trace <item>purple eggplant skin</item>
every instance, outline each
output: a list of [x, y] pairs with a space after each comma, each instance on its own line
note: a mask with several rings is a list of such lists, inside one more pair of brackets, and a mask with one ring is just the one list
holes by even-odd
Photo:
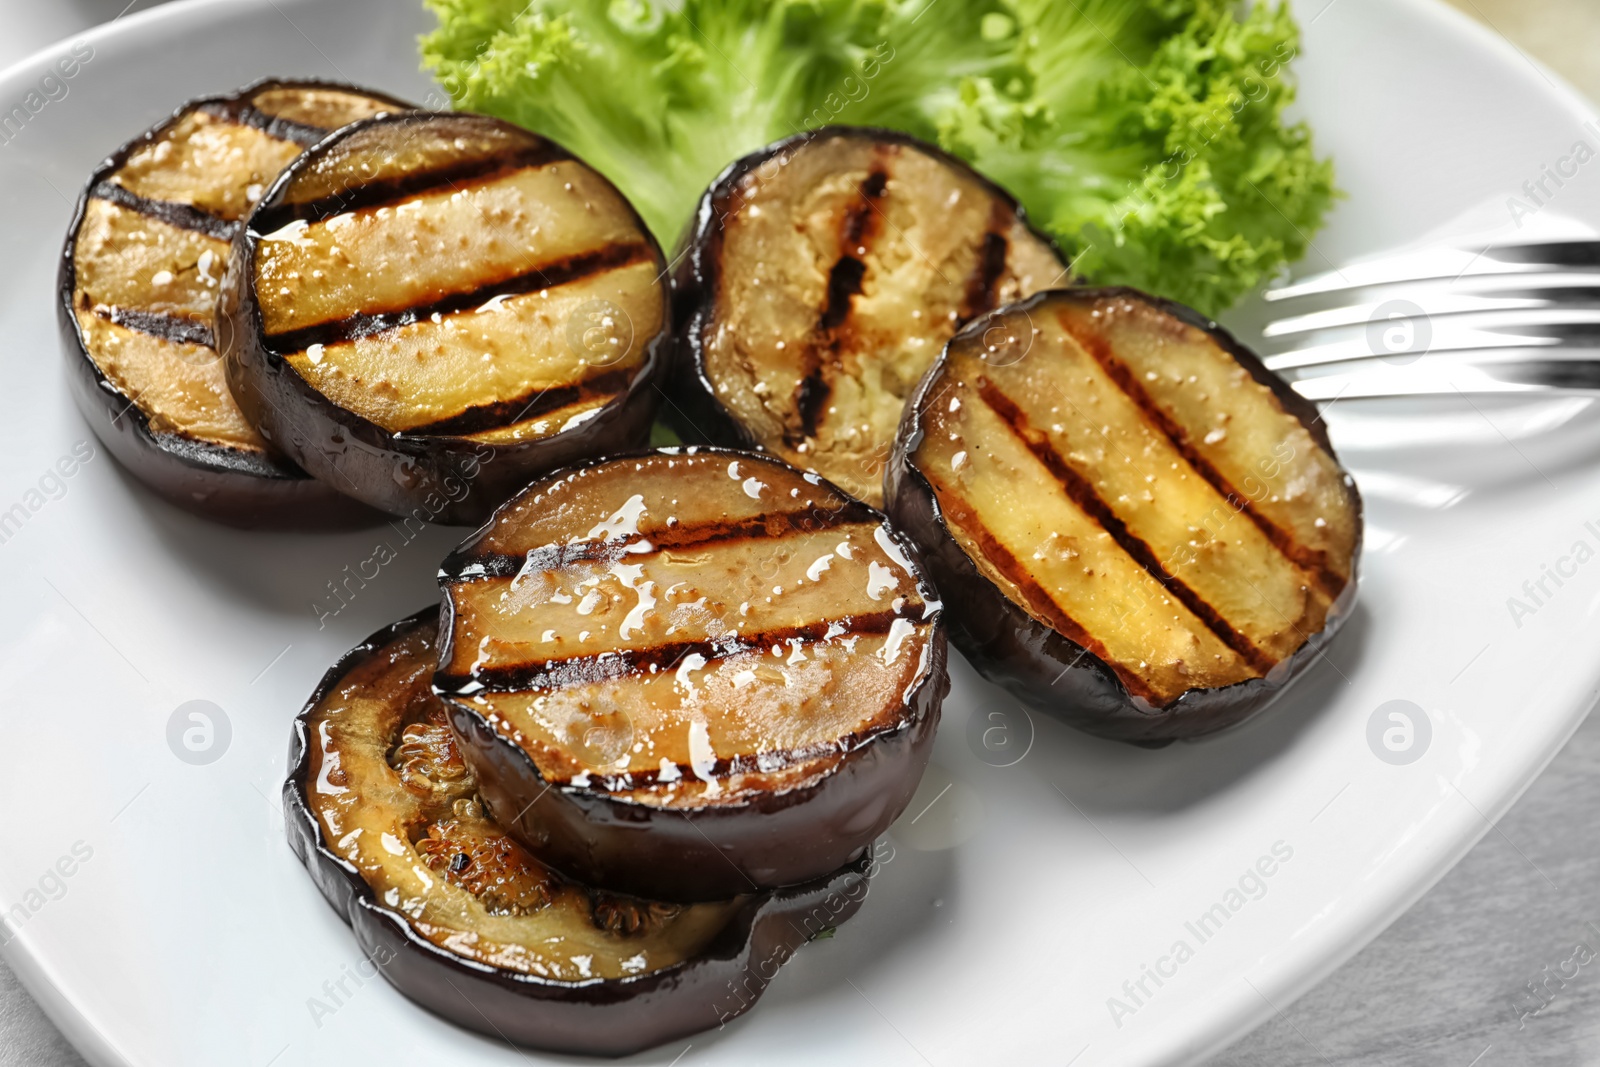
[[868, 852], [823, 878], [751, 897], [699, 956], [676, 965], [629, 978], [567, 982], [469, 964], [415, 934], [405, 917], [383, 906], [357, 871], [329, 850], [306, 796], [309, 761], [308, 716], [355, 664], [412, 629], [437, 619], [438, 609], [430, 607], [373, 634], [344, 655], [326, 674], [294, 723], [283, 800], [288, 841], [328, 903], [351, 928], [363, 952], [397, 991], [450, 1022], [493, 1038], [554, 1052], [615, 1057], [627, 1055], [726, 1024], [752, 1007], [782, 963], [812, 937], [853, 917], [868, 894], [877, 856]]
[[[180, 105], [170, 117], [121, 146], [94, 169], [77, 200], [58, 266], [56, 311], [63, 355], [67, 361], [69, 390], [78, 409], [102, 444], [143, 485], [168, 503], [209, 520], [240, 528], [331, 530], [372, 525], [383, 518], [379, 513], [312, 477], [285, 460], [150, 430], [149, 420], [128, 395], [108, 379], [88, 353], [73, 311], [76, 239], [93, 188], [121, 168], [132, 153], [160, 136], [184, 115], [203, 105], [233, 106], [267, 88], [298, 86], [342, 90], [382, 99], [393, 99], [368, 89], [338, 82], [308, 79], [265, 79], [226, 95], [197, 98]], [[409, 109], [414, 106], [394, 98], [396, 109]]]
[[[871, 140], [908, 146], [972, 175], [999, 201], [1012, 207], [1017, 218], [1044, 244], [1057, 249], [1055, 240], [1030, 222], [1024, 209], [1007, 190], [974, 171], [970, 164], [929, 143], [899, 131], [881, 128], [828, 126], [795, 134], [732, 162], [704, 192], [682, 238], [672, 279], [675, 320], [682, 324], [667, 389], [668, 404], [663, 418], [685, 441], [761, 451], [760, 445], [732, 412], [720, 402], [704, 368], [705, 335], [717, 316], [716, 300], [722, 263], [722, 240], [729, 199], [743, 177], [809, 141], [843, 132]], [[1067, 259], [1061, 256], [1065, 279]]]
[[[816, 870], [858, 862], [876, 838], [905, 810], [928, 762], [947, 683], [945, 642], [941, 631], [930, 659], [931, 672], [909, 700], [906, 727], [878, 735], [852, 752], [835, 772], [811, 786], [779, 794], [766, 794], [740, 805], [688, 813], [648, 806], [566, 786], [548, 787], [526, 754], [498, 736], [478, 713], [445, 698], [453, 734], [464, 758], [478, 775], [480, 792], [496, 820], [543, 861], [579, 881], [624, 893], [675, 902], [709, 901], [791, 885], [813, 877]], [[521, 798], [539, 797], [532, 805]]]
[[[672, 344], [670, 294], [664, 286], [662, 328], [646, 345], [644, 362], [621, 394], [581, 425], [548, 437], [509, 445], [490, 444], [456, 436], [395, 433], [341, 407], [307, 383], [281, 355], [267, 347], [250, 269], [260, 237], [253, 229], [255, 216], [279, 205], [285, 189], [303, 169], [314, 167], [327, 148], [355, 131], [383, 124], [401, 126], [430, 119], [432, 112], [374, 117], [345, 127], [297, 158], [265, 193], [235, 239], [222, 285], [218, 311], [218, 348], [224, 352], [229, 386], [245, 415], [268, 441], [307, 471], [381, 511], [446, 525], [476, 525], [486, 520], [500, 504], [544, 473], [591, 456], [640, 447], [647, 442], [660, 398], [658, 386], [666, 372]], [[667, 264], [653, 236], [635, 211], [639, 229], [665, 275]]]
[[[478, 778], [480, 793], [497, 821], [537, 858], [577, 881], [618, 892], [671, 902], [708, 901], [805, 882], [821, 872], [856, 861], [907, 808], [930, 759], [943, 701], [949, 690], [947, 640], [940, 610], [930, 642], [927, 672], [905, 698], [897, 727], [865, 737], [828, 776], [808, 786], [693, 812], [653, 807], [602, 792], [546, 782], [526, 752], [496, 733], [480, 712], [435, 685], [435, 692], [445, 703], [456, 744]], [[447, 594], [441, 605], [440, 664], [451, 663], [453, 606]], [[925, 569], [917, 545], [897, 531], [890, 535], [920, 572]], [[776, 456], [699, 446], [694, 450], [782, 464]], [[548, 475], [552, 482], [587, 467], [630, 457], [599, 459]], [[852, 499], [825, 479], [811, 474], [824, 489]], [[441, 568], [441, 584], [448, 580], [450, 558]], [[475, 534], [455, 551], [462, 553], [481, 535]], [[926, 600], [938, 599], [924, 578]]]
[[380, 513], [283, 462], [151, 430], [146, 417], [121, 390], [107, 380], [81, 346], [75, 322], [62, 313], [62, 343], [69, 359], [69, 388], [80, 412], [102, 444], [131, 475], [157, 496], [180, 509], [224, 525], [246, 529], [338, 530], [373, 525], [384, 518]]
[[[951, 639], [980, 673], [1034, 709], [1090, 734], [1152, 748], [1203, 736], [1237, 725], [1266, 708], [1309, 668], [1350, 615], [1355, 605], [1362, 532], [1362, 502], [1353, 480], [1346, 477], [1358, 528], [1349, 579], [1329, 610], [1325, 626], [1265, 676], [1223, 687], [1190, 690], [1161, 709], [1132, 694], [1101, 659], [1024, 611], [978, 570], [947, 526], [933, 489], [912, 459], [923, 438], [922, 412], [948, 362], [949, 345], [925, 374], [905, 409], [885, 476], [885, 509], [892, 523], [919, 545], [931, 575], [950, 608]], [[1089, 302], [1123, 295], [1150, 304], [1207, 334], [1277, 398], [1330, 456], [1336, 456], [1319, 412], [1220, 325], [1187, 306], [1124, 287], [1080, 288], [1044, 291], [1011, 306], [1024, 312], [1063, 297]], [[951, 344], [987, 329], [987, 319], [976, 320], [957, 334]]]

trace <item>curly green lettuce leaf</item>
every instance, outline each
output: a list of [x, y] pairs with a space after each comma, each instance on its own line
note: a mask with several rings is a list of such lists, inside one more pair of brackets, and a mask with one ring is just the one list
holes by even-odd
[[1114, 0], [1012, 0], [1025, 31], [1026, 64], [1035, 81], [1019, 91], [983, 78], [965, 78], [959, 103], [934, 116], [940, 142], [1016, 193], [1041, 225], [1057, 237], [1081, 276], [1097, 282], [1132, 285], [1216, 314], [1306, 252], [1335, 197], [1332, 163], [1316, 158], [1308, 126], [1283, 119], [1295, 92], [1286, 72], [1299, 47], [1298, 31], [1286, 7], [1259, 4], [1240, 17], [1235, 4], [1213, 0], [1181, 0], [1143, 5]]
[[558, 140], [614, 180], [666, 246], [683, 232], [700, 191], [730, 162], [781, 137], [829, 123], [886, 126], [936, 141], [1012, 190], [1090, 281], [1138, 286], [1215, 313], [1304, 251], [1333, 199], [1331, 166], [1314, 155], [1308, 129], [1282, 119], [1294, 93], [1285, 71], [1299, 44], [1288, 10], [1261, 5], [1242, 15], [1234, 3], [1213, 0], [641, 0], [426, 0], [440, 26], [422, 41], [423, 58], [458, 107], [498, 115]]
[[[915, 19], [924, 5], [882, 0], [686, 0], [670, 5], [647, 0], [427, 0], [441, 25], [423, 40], [423, 57], [458, 107], [496, 115], [558, 140], [616, 182], [668, 247], [685, 226], [697, 196], [730, 162], [777, 139], [831, 122], [912, 124], [938, 84], [954, 85], [945, 66], [956, 58], [960, 19], [976, 24], [999, 3], [949, 3], [950, 19]], [[958, 58], [968, 74], [984, 74], [982, 61], [965, 54]]]

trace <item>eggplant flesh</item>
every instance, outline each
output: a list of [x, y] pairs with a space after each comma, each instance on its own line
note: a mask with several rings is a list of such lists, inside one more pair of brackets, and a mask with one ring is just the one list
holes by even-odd
[[825, 477], [860, 499], [881, 508], [883, 471], [906, 400], [953, 332], [973, 318], [1061, 281], [1068, 273], [1053, 245], [1030, 229], [1016, 201], [958, 160], [903, 135], [870, 129], [830, 128], [798, 136], [739, 162], [708, 191], [698, 214], [684, 288], [693, 319], [686, 336], [694, 372], [683, 380], [696, 393], [682, 404], [690, 419], [722, 443], [758, 446]]
[[901, 813], [920, 779], [946, 683], [940, 608], [911, 548], [871, 509], [824, 482], [765, 455], [713, 449], [645, 453], [583, 466], [531, 486], [443, 563], [448, 629], [434, 688], [450, 703], [458, 738], [490, 804], [512, 834], [550, 864], [590, 884], [669, 899], [699, 900], [805, 881], [855, 857]]
[[74, 366], [77, 397], [95, 430], [132, 472], [162, 496], [187, 509], [237, 524], [337, 525], [370, 513], [328, 487], [320, 486], [276, 453], [243, 415], [227, 387], [214, 336], [214, 312], [232, 238], [244, 217], [282, 169], [334, 127], [410, 106], [383, 95], [330, 83], [271, 81], [225, 96], [199, 99], [120, 150], [95, 171], [84, 192], [62, 256], [61, 321], [66, 354]]
[[1190, 310], [1125, 289], [1074, 289], [1039, 294], [956, 336], [923, 384], [902, 428], [891, 485], [890, 512], [927, 550], [936, 582], [962, 611], [955, 639], [986, 674], [1078, 726], [1110, 736], [1149, 741], [1210, 732], [1262, 708], [1296, 677], [1347, 615], [1354, 596], [1361, 532], [1360, 500], [1352, 480], [1338, 463], [1314, 410], [1223, 331]]
[[713, 1026], [750, 1006], [778, 963], [823, 928], [850, 917], [867, 891], [863, 864], [786, 895], [746, 894], [729, 900], [685, 905], [619, 895], [575, 884], [534, 859], [485, 813], [473, 772], [463, 763], [430, 682], [437, 654], [437, 612], [429, 610], [379, 632], [334, 667], [298, 721], [286, 798], [294, 844], [333, 904], [349, 919], [387, 980], [432, 1010], [490, 1035], [560, 1051], [621, 1054]]
[[256, 210], [235, 249], [224, 296], [229, 381], [252, 423], [303, 467], [373, 505], [403, 515], [427, 505], [430, 520], [476, 523], [539, 472], [597, 452], [642, 444], [657, 402], [652, 382], [670, 324], [665, 266], [659, 249], [633, 209], [606, 179], [551, 141], [497, 120], [466, 114], [410, 114], [358, 124], [320, 145], [292, 167]]

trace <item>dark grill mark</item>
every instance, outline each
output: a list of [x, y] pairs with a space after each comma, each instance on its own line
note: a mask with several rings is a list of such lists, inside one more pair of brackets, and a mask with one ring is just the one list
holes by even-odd
[[698, 653], [709, 662], [746, 652], [764, 650], [791, 640], [820, 642], [831, 626], [841, 625], [846, 635], [877, 635], [887, 633], [896, 619], [917, 620], [910, 611], [923, 608], [919, 602], [899, 612], [889, 611], [774, 629], [747, 636], [735, 634], [721, 638], [674, 642], [636, 649], [612, 650], [596, 654], [483, 669], [469, 675], [440, 672], [434, 676], [435, 690], [443, 694], [462, 694], [485, 690], [493, 692], [516, 692], [591, 684], [630, 676], [667, 672], [688, 655]]
[[800, 382], [795, 401], [799, 420], [799, 434], [789, 442], [792, 447], [816, 435], [826, 405], [831, 394], [831, 387], [825, 378], [824, 367], [820, 366]]
[[[756, 754], [743, 754], [715, 759], [707, 772], [712, 779], [724, 779], [736, 775], [770, 773], [785, 770], [803, 762], [849, 753], [875, 737], [903, 727], [901, 722], [891, 721], [848, 732], [830, 740], [792, 748], [772, 749]], [[589, 769], [586, 788], [607, 792], [626, 792], [674, 782], [691, 783], [699, 779], [699, 773], [688, 764], [670, 764], [675, 773], [666, 775], [659, 767], [616, 774], [601, 774]]]
[[840, 223], [840, 241], [844, 252], [830, 269], [824, 306], [818, 319], [818, 338], [808, 353], [812, 366], [798, 387], [795, 398], [797, 429], [785, 435], [791, 448], [816, 435], [831, 395], [831, 377], [853, 305], [853, 297], [860, 293], [866, 271], [865, 257], [867, 245], [876, 236], [880, 214], [877, 205], [885, 193], [888, 177], [882, 158], [884, 153], [880, 146], [878, 162], [858, 187], [859, 199], [850, 205]]
[[225, 219], [189, 205], [143, 197], [110, 180], [105, 180], [96, 184], [89, 193], [91, 197], [109, 202], [126, 209], [175, 227], [203, 234], [221, 241], [230, 241], [237, 230], [239, 223]]
[[1131, 694], [1159, 707], [1163, 704], [1141, 677], [1112, 656], [1104, 644], [1064, 611], [1047, 590], [1036, 581], [1021, 562], [991, 533], [971, 508], [964, 503], [956, 492], [924, 471], [947, 519], [952, 521], [976, 543], [984, 558], [1017, 589], [1026, 602], [1021, 606], [1036, 618], [1108, 666]]
[[645, 242], [614, 244], [598, 250], [573, 256], [511, 277], [486, 283], [468, 291], [447, 295], [427, 304], [408, 308], [359, 313], [340, 319], [270, 335], [265, 340], [273, 351], [285, 354], [303, 351], [314, 344], [328, 345], [358, 339], [401, 328], [431, 318], [433, 314], [450, 315], [478, 307], [498, 295], [519, 295], [573, 283], [593, 274], [618, 269], [651, 260], [653, 253]]
[[189, 318], [165, 313], [101, 306], [96, 306], [93, 310], [97, 316], [118, 326], [143, 333], [166, 341], [215, 348], [213, 333], [209, 326]]
[[450, 417], [406, 429], [403, 433], [423, 435], [465, 435], [512, 425], [579, 402], [617, 394], [626, 388], [635, 373], [630, 369], [606, 370], [587, 379], [573, 383], [534, 390], [516, 398], [475, 406]]
[[1235, 488], [1227, 477], [1212, 464], [1194, 445], [1187, 433], [1143, 387], [1129, 367], [1113, 354], [1103, 338], [1077, 328], [1066, 314], [1059, 317], [1061, 327], [1099, 363], [1106, 373], [1134, 403], [1152, 426], [1165, 436], [1196, 472], [1227, 500], [1234, 509], [1247, 515], [1282, 555], [1306, 573], [1320, 591], [1332, 599], [1343, 589], [1344, 581], [1329, 568], [1326, 553], [1300, 546], [1289, 532], [1281, 529], [1258, 510], [1250, 499]]
[[862, 205], [847, 216], [844, 233], [844, 238], [847, 244], [859, 242], [876, 231], [876, 226], [869, 228], [869, 222], [877, 202], [884, 196], [888, 177], [887, 172], [880, 162], [861, 184], [859, 190], [862, 200]]
[[526, 169], [536, 169], [573, 158], [565, 150], [547, 142], [513, 151], [506, 151], [483, 158], [461, 160], [428, 170], [417, 170], [351, 187], [340, 193], [300, 203], [282, 203], [263, 208], [256, 216], [252, 229], [259, 234], [271, 233], [295, 221], [319, 223], [339, 214], [390, 205], [432, 192], [488, 183]]
[[1113, 538], [1121, 548], [1174, 597], [1186, 607], [1220, 640], [1262, 675], [1274, 666], [1272, 659], [1265, 655], [1187, 584], [1165, 569], [1154, 551], [1117, 516], [1088, 480], [1062, 458], [1045, 435], [1030, 424], [1025, 413], [992, 383], [985, 379], [979, 383], [979, 395], [1029, 450], [1062, 484], [1069, 497]]
[[974, 270], [968, 279], [960, 313], [962, 323], [993, 310], [996, 305], [996, 290], [1006, 268], [1009, 246], [1005, 231], [1015, 219], [1011, 209], [997, 198], [992, 210], [989, 228], [982, 240]]
[[[794, 533], [814, 533], [854, 524], [877, 524], [881, 519], [865, 505], [853, 501], [836, 508], [813, 508], [802, 511], [769, 514], [736, 521], [722, 520], [649, 531], [640, 535], [656, 552], [691, 549], [715, 543], [754, 538], [776, 539]], [[440, 578], [449, 581], [469, 581], [494, 578], [514, 578], [525, 566], [544, 571], [554, 571], [585, 562], [614, 562], [629, 554], [627, 549], [638, 541], [629, 537], [600, 542], [590, 541], [546, 546], [523, 554], [491, 553], [475, 556], [455, 552], [441, 564]]]
[[850, 315], [854, 296], [859, 294], [866, 269], [865, 262], [853, 255], [846, 254], [831, 267], [827, 289], [827, 302], [819, 321], [819, 329], [826, 332], [836, 331], [843, 325]]
[[199, 111], [219, 119], [258, 130], [276, 139], [293, 143], [303, 147], [310, 147], [328, 135], [330, 129], [305, 124], [271, 115], [258, 109], [244, 99], [209, 102], [200, 106]]

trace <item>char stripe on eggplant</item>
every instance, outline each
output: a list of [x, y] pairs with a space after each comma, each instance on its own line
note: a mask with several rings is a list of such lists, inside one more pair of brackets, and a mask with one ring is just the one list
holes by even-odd
[[[526, 488], [447, 561], [441, 573], [447, 630], [434, 681], [492, 808], [534, 853], [575, 878], [614, 889], [686, 902], [807, 880], [856, 854], [904, 810], [925, 764], [946, 679], [941, 608], [910, 546], [874, 511], [821, 480], [763, 454], [692, 448], [615, 457], [569, 469]], [[537, 799], [538, 825], [518, 816]]]
[[871, 506], [881, 503], [883, 473], [906, 400], [945, 342], [964, 322], [1067, 277], [1066, 265], [1048, 239], [1031, 230], [1015, 199], [940, 149], [892, 131], [832, 126], [795, 136], [739, 161], [710, 187], [700, 203], [676, 285], [688, 322], [680, 341], [690, 370], [672, 380], [679, 430], [686, 438], [769, 450], [798, 466], [815, 470]]
[[[225, 241], [232, 240], [241, 220], [227, 218], [184, 203], [144, 197], [110, 179], [95, 184], [89, 195], [118, 205], [181, 228], [195, 230]], [[256, 107], [244, 96], [203, 102], [194, 110], [232, 124], [257, 130], [272, 138], [309, 148], [332, 132], [332, 128], [309, 125], [269, 114]]]
[[346, 127], [303, 154], [268, 192], [235, 242], [220, 307], [227, 380], [243, 411], [296, 462], [376, 507], [405, 516], [424, 510], [437, 522], [474, 525], [543, 472], [603, 452], [639, 447], [648, 439], [673, 330], [665, 258], [637, 213], [606, 178], [559, 146], [528, 130], [478, 114], [414, 112], [381, 116]]
[[877, 636], [888, 634], [897, 620], [920, 621], [923, 613], [920, 602], [916, 611], [902, 609], [847, 616], [713, 639], [680, 641], [647, 646], [609, 649], [595, 654], [477, 670], [465, 674], [441, 671], [435, 675], [435, 686], [441, 693], [514, 692], [536, 689], [552, 690], [630, 676], [642, 672], [666, 672], [692, 655], [698, 655], [707, 664], [752, 652], [764, 652], [778, 645], [801, 649], [826, 639], [830, 630]]
[[886, 151], [880, 151], [875, 166], [858, 185], [858, 201], [845, 207], [840, 227], [842, 253], [829, 270], [825, 304], [819, 317], [816, 338], [811, 341], [806, 358], [812, 368], [797, 387], [795, 400], [798, 428], [785, 436], [792, 447], [815, 435], [824, 418], [833, 389], [833, 380], [855, 299], [860, 294], [867, 270], [868, 249], [884, 222], [878, 203], [886, 191], [889, 177]]
[[923, 381], [901, 427], [889, 480], [890, 512], [928, 552], [940, 587], [959, 607], [956, 639], [983, 673], [1041, 708], [1093, 732], [1141, 743], [1201, 734], [1232, 724], [1268, 703], [1303, 670], [1350, 612], [1361, 532], [1359, 494], [1333, 454], [1315, 411], [1216, 325], [1188, 310], [1129, 289], [1051, 290], [1004, 308], [958, 332]]
[[887, 160], [881, 159], [858, 187], [858, 201], [846, 206], [840, 224], [842, 253], [830, 268], [826, 302], [819, 319], [819, 331], [826, 337], [846, 325], [852, 310], [854, 299], [860, 292], [870, 246], [882, 226], [882, 215], [877, 203], [885, 194], [889, 177]]
[[642, 241], [612, 245], [543, 264], [509, 276], [484, 282], [464, 291], [443, 295], [431, 301], [406, 307], [366, 310], [338, 319], [265, 335], [265, 340], [272, 350], [284, 355], [305, 351], [315, 345], [327, 346], [370, 337], [421, 323], [436, 315], [447, 316], [475, 310], [497, 297], [525, 295], [576, 283], [598, 275], [652, 261], [654, 250]]
[[993, 206], [990, 227], [983, 237], [977, 262], [970, 276], [960, 314], [962, 321], [968, 321], [994, 309], [997, 295], [997, 288], [1004, 273], [1010, 246], [1005, 231], [1013, 222], [1013, 213], [1005, 203], [997, 201]]
[[625, 389], [632, 376], [629, 370], [602, 370], [569, 385], [539, 388], [516, 398], [470, 408], [455, 415], [426, 424], [409, 428], [408, 433], [436, 435], [468, 435], [522, 423], [577, 404], [615, 396]]
[[1165, 408], [1151, 396], [1127, 365], [1113, 355], [1104, 339], [1063, 323], [1063, 328], [1103, 367], [1107, 374], [1138, 408], [1150, 425], [1166, 437], [1192, 468], [1231, 504], [1239, 508], [1289, 561], [1309, 572], [1321, 591], [1329, 597], [1337, 596], [1346, 581], [1328, 567], [1327, 553], [1300, 546], [1292, 534], [1274, 523], [1197, 448], [1190, 436]]
[[207, 325], [185, 316], [118, 307], [97, 306], [92, 309], [95, 315], [118, 326], [133, 330], [167, 341], [214, 348], [213, 330]]
[[[786, 644], [808, 645], [841, 633], [888, 634], [896, 620], [918, 620], [926, 608], [920, 597], [902, 595], [889, 611], [874, 607], [878, 597], [851, 603], [853, 592], [836, 595], [819, 617], [794, 619], [747, 633], [742, 615], [731, 631], [697, 620], [675, 623], [654, 640], [628, 640], [626, 625], [605, 639], [586, 645], [582, 654], [517, 660], [487, 666], [475, 652], [469, 671], [448, 660], [442, 666], [434, 684], [443, 692], [508, 692], [560, 688], [635, 674], [661, 671], [695, 654], [710, 662]], [[664, 589], [665, 577], [655, 582], [657, 571], [679, 577], [676, 561], [692, 556], [702, 565], [740, 567], [785, 551], [795, 553], [809, 547], [821, 558], [831, 542], [856, 535], [868, 541], [879, 524], [871, 520], [853, 525], [815, 524], [811, 530], [798, 531], [760, 517], [737, 533], [712, 527], [701, 537], [669, 547], [652, 540], [620, 545], [624, 552], [614, 563], [595, 550], [606, 546], [592, 542], [591, 552], [570, 553], [571, 543], [530, 553], [514, 577], [455, 578], [455, 595], [460, 602], [497, 594], [474, 593], [473, 585], [501, 591], [498, 596], [514, 602], [522, 576], [533, 573], [579, 584], [603, 560], [615, 568], [624, 557], [637, 582], [651, 581]], [[692, 634], [696, 624], [707, 632], [668, 640], [674, 634]], [[549, 566], [558, 552], [562, 565]]]
[[231, 244], [256, 201], [305, 145], [348, 123], [410, 106], [391, 97], [329, 82], [269, 80], [224, 96], [191, 101], [108, 157], [86, 181], [61, 257], [58, 315], [77, 402], [110, 452], [147, 487], [178, 507], [237, 526], [338, 526], [373, 520], [376, 514], [292, 465], [242, 411], [228, 387], [217, 351], [216, 307]]
[[320, 223], [339, 215], [391, 206], [428, 194], [448, 190], [456, 192], [508, 178], [523, 170], [536, 170], [574, 159], [569, 152], [552, 141], [481, 158], [469, 158], [388, 178], [353, 184], [338, 194], [301, 202], [287, 201], [264, 209], [251, 218], [252, 228], [257, 234], [268, 234], [297, 222]]
[[230, 241], [238, 229], [239, 221], [225, 219], [187, 204], [146, 198], [111, 180], [105, 180], [94, 185], [89, 194], [91, 198], [108, 201], [118, 206], [182, 229], [192, 230], [223, 241]]
[[[731, 540], [745, 539], [760, 536], [775, 540], [787, 534], [810, 533], [874, 521], [875, 513], [859, 502], [851, 501], [840, 507], [808, 509], [796, 512], [772, 512], [737, 521], [719, 520], [683, 524], [650, 533], [649, 541], [656, 550], [684, 550]], [[547, 546], [518, 555], [503, 553], [471, 554], [457, 552], [446, 558], [440, 570], [441, 580], [464, 581], [485, 578], [512, 578], [525, 569], [558, 570], [580, 562], [614, 562], [629, 554], [629, 543], [624, 539], [588, 540]]]
[[1028, 570], [1021, 560], [980, 521], [975, 511], [969, 507], [937, 476], [926, 475], [928, 482], [938, 495], [943, 512], [975, 541], [996, 570], [1022, 593], [1032, 614], [1047, 621], [1057, 631], [1108, 665], [1130, 692], [1143, 699], [1154, 702], [1158, 699], [1154, 691], [1136, 674], [1110, 653], [1103, 641], [1068, 614], [1051, 594]]
[[1273, 662], [1188, 585], [1169, 571], [1148, 544], [1129, 529], [1090, 483], [1052, 444], [1047, 436], [1029, 424], [1026, 414], [992, 382], [984, 381], [979, 384], [978, 395], [1035, 457], [1057, 477], [1072, 500], [1110, 534], [1117, 544], [1193, 613], [1223, 642], [1264, 675]]
[[214, 117], [258, 130], [272, 137], [308, 148], [327, 136], [332, 131], [326, 127], [310, 125], [270, 114], [256, 107], [246, 99], [215, 100], [202, 105], [199, 110]]

